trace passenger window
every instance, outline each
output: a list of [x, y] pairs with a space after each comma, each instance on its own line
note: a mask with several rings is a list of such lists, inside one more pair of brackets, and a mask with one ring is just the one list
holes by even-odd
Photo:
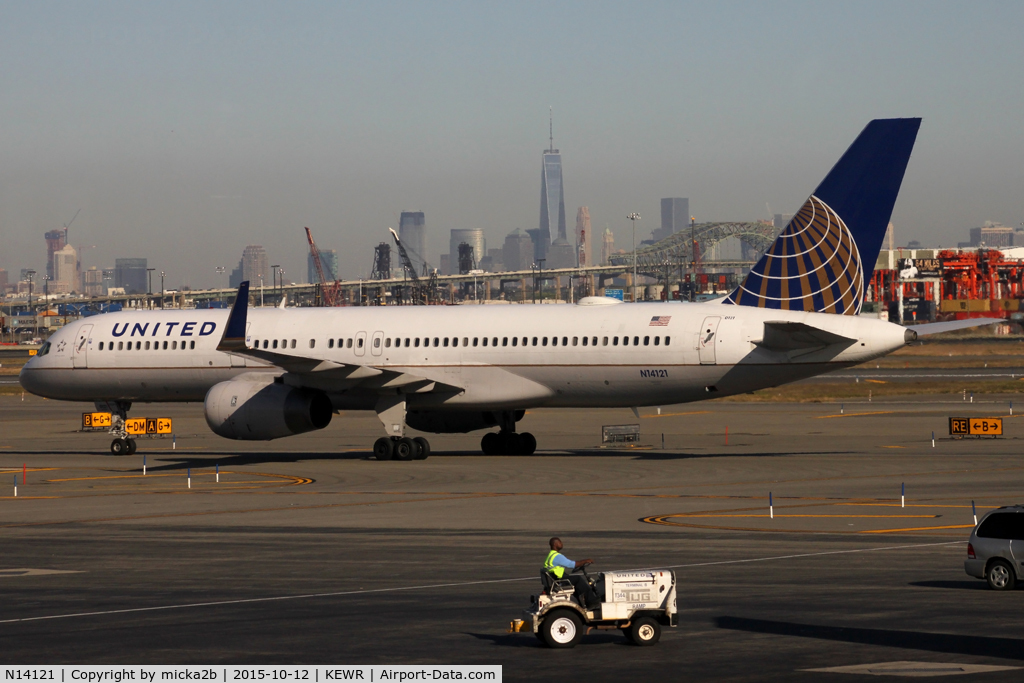
[[633, 340], [633, 344], [634, 346], [639, 345], [639, 338], [638, 336], [634, 336]]
[[548, 338], [547, 337], [543, 337], [542, 340], [542, 346], [547, 346], [548, 342]]
[[562, 346], [564, 346], [568, 345], [568, 339], [567, 337], [563, 337], [562, 340]]
[[433, 345], [434, 347], [438, 347], [439, 345], [439, 338], [434, 338], [433, 341]]
[[151, 342], [147, 341], [145, 343], [145, 350], [150, 350], [150, 343]]
[[414, 341], [414, 347], [419, 347], [420, 345], [420, 338], [415, 338]]
[[[171, 346], [171, 350], [177, 350], [177, 341], [172, 341]], [[258, 340], [257, 342], [257, 348], [258, 346]]]
[[357, 348], [363, 348], [364, 343], [364, 339], [362, 338], [358, 338], [357, 341]]
[[373, 344], [374, 348], [380, 348], [381, 343], [381, 339], [379, 338], [374, 338], [373, 340]]
[[457, 347], [458, 345], [459, 340], [457, 337], [453, 337], [455, 338], [452, 338], [452, 343], [453, 347]]
[[479, 342], [479, 338], [473, 338], [473, 347], [477, 347]]
[[649, 336], [645, 336], [643, 342], [644, 346], [648, 346], [650, 341], [650, 337]]
[[508, 337], [503, 337], [502, 340], [502, 345], [503, 347], [507, 347], [508, 345]]
[[168, 343], [169, 342], [165, 341], [163, 343], [163, 350], [167, 350], [168, 348]]
[[[263, 340], [263, 348], [266, 349], [268, 348], [268, 340]], [[182, 348], [185, 348], [185, 345], [183, 341]], [[275, 349], [276, 347], [276, 342], [275, 340], [274, 347]]]
[[619, 341], [619, 339], [617, 336], [612, 338], [612, 344], [613, 346], [617, 346]]
[[666, 336], [665, 340], [665, 344], [666, 346], [670, 345], [670, 336]]
[[558, 344], [558, 337], [552, 337], [552, 346], [557, 346]]
[[518, 337], [513, 337], [512, 340], [512, 346], [515, 347], [518, 345]]
[[492, 339], [492, 346], [497, 346], [498, 344], [498, 339], [499, 338], [495, 337], [493, 338]]
[[582, 344], [583, 346], [587, 346], [588, 344], [588, 337], [583, 337], [582, 340]]
[[[347, 338], [346, 343], [346, 348], [352, 348], [353, 346], [353, 339], [351, 338]], [[360, 342], [360, 348], [362, 345], [361, 340]]]
[[449, 345], [449, 338], [444, 338], [443, 341], [443, 345], [444, 347], [448, 347]]
[[190, 349], [194, 350], [195, 348], [195, 341], [193, 340], [194, 341], [190, 341]]
[[140, 350], [141, 348], [141, 342], [136, 342], [135, 350]]
[[410, 338], [405, 338], [405, 342], [404, 345], [406, 348], [410, 347]]
[[602, 344], [603, 346], [607, 346], [608, 344], [608, 337], [603, 337]]
[[279, 348], [278, 347], [278, 341], [276, 338], [273, 342], [272, 347], [275, 349]]
[[291, 341], [291, 348], [294, 349], [296, 348], [296, 341], [297, 340], [293, 339]]
[[334, 343], [335, 343], [333, 338], [330, 338], [328, 342], [328, 347], [329, 349], [333, 349], [334, 347]]
[[482, 346], [486, 347], [488, 344], [488, 340], [485, 336], [485, 338], [482, 338]]
[[310, 339], [309, 342], [309, 346], [311, 349], [315, 347], [315, 339]]
[[655, 336], [654, 339], [654, 345], [657, 346], [660, 344], [660, 336]]
[[102, 342], [99, 342], [99, 349], [100, 351], [104, 350], [104, 342], [100, 341]]
[[462, 346], [465, 347], [469, 346], [469, 339], [468, 337], [464, 337], [462, 341]]
[[391, 344], [391, 340], [392, 339], [389, 338], [385, 339], [385, 347], [386, 347], [390, 348]]

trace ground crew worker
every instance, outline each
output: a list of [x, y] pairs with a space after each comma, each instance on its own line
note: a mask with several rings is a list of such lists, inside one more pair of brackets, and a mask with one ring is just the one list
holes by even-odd
[[579, 601], [586, 607], [591, 608], [598, 606], [601, 601], [597, 594], [584, 576], [571, 574], [572, 570], [592, 564], [594, 560], [586, 559], [575, 562], [561, 554], [563, 545], [559, 537], [554, 537], [549, 540], [550, 551], [544, 562], [544, 568], [554, 579], [564, 579], [570, 581], [574, 588], [574, 592]]

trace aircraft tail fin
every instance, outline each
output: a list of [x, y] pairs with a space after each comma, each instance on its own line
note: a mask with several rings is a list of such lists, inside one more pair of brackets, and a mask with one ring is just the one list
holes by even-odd
[[234, 302], [230, 311], [223, 335], [216, 350], [228, 352], [246, 348], [247, 311], [248, 307], [249, 281], [242, 281], [240, 285]]
[[871, 277], [921, 122], [920, 118], [903, 119], [877, 119], [870, 122], [844, 154], [736, 290], [726, 298], [725, 303], [765, 308], [857, 315], [862, 307], [866, 282]]

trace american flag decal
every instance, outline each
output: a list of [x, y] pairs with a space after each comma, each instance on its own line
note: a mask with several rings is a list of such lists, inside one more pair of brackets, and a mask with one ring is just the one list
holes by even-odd
[[656, 326], [663, 327], [668, 326], [671, 319], [671, 316], [653, 316], [648, 326]]

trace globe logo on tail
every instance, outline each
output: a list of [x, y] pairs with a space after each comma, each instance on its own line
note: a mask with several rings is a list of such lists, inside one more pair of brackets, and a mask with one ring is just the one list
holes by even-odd
[[853, 315], [859, 314], [864, 298], [864, 273], [858, 248], [849, 229], [836, 212], [816, 196], [812, 195], [736, 290], [726, 298], [725, 303], [773, 309]]

